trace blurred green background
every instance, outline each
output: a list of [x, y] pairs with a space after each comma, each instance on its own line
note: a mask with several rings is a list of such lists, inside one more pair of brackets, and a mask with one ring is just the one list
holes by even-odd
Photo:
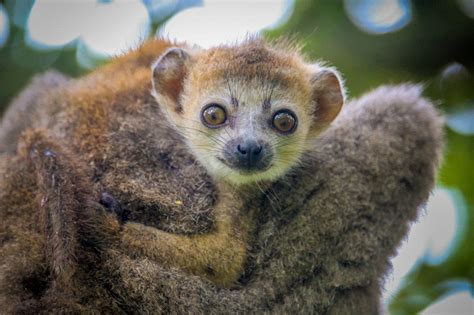
[[[468, 290], [472, 296], [474, 281], [474, 81], [474, 0], [445, 1], [398, 0], [381, 0], [375, 1], [353, 0], [340, 1], [332, 0], [297, 0], [285, 2], [287, 16], [282, 23], [275, 28], [263, 31], [264, 36], [274, 38], [282, 35], [295, 37], [305, 44], [305, 52], [313, 58], [326, 60], [335, 65], [344, 74], [350, 97], [355, 97], [381, 84], [405, 82], [422, 82], [426, 87], [426, 95], [439, 103], [447, 118], [446, 135], [447, 142], [445, 158], [437, 186], [451, 189], [455, 201], [458, 221], [456, 237], [446, 257], [436, 262], [431, 261], [428, 256], [417, 257], [418, 261], [405, 278], [395, 296], [390, 299], [389, 309], [391, 314], [411, 314], [419, 312], [443, 297], [460, 290]], [[33, 33], [28, 22], [35, 0], [8, 1], [0, 1], [0, 113], [36, 73], [52, 68], [73, 76], [78, 76], [107, 61], [107, 55], [94, 50], [83, 37], [77, 36], [62, 44], [48, 45], [31, 38]], [[180, 11], [190, 7], [206, 5], [206, 1], [162, 1], [144, 0], [140, 3], [147, 11], [149, 19], [146, 25], [146, 32], [141, 32], [142, 37], [153, 36], [168, 19]], [[66, 11], [68, 1], [56, 1], [56, 5]], [[92, 25], [92, 32], [100, 32], [103, 24]], [[101, 5], [109, 5], [115, 1], [96, 1]], [[62, 25], [58, 25], [49, 31], [55, 33]], [[252, 6], [255, 2], [248, 1], [247, 5]]]

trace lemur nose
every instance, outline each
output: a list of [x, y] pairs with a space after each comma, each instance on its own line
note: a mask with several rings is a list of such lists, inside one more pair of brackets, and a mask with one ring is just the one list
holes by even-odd
[[262, 152], [263, 148], [260, 144], [252, 140], [248, 140], [237, 145], [237, 155], [241, 165], [245, 166], [245, 168], [250, 169], [258, 168], [258, 166], [263, 156]]
[[264, 141], [263, 139], [255, 140], [236, 138], [227, 142], [224, 148], [222, 159], [229, 167], [243, 171], [259, 171], [266, 170], [271, 164], [273, 157], [273, 152], [268, 142]]
[[254, 141], [249, 141], [243, 144], [238, 144], [237, 147], [238, 152], [243, 155], [256, 156], [254, 157], [259, 156], [262, 151], [262, 146], [257, 143]]

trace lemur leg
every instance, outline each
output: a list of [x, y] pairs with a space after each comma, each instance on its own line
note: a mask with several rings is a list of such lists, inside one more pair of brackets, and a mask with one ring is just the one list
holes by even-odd
[[133, 256], [139, 257], [143, 256], [151, 258], [163, 265], [169, 267], [178, 267], [192, 274], [205, 275], [219, 286], [228, 286], [234, 284], [243, 271], [246, 258], [248, 240], [249, 234], [253, 227], [252, 215], [248, 213], [238, 213], [237, 209], [242, 209], [239, 200], [229, 194], [221, 192], [219, 200], [215, 208], [216, 221], [214, 229], [205, 234], [187, 235], [172, 234], [136, 223], [126, 223], [123, 228], [122, 241], [125, 250]]
[[100, 239], [106, 234], [98, 231], [99, 225], [111, 227], [102, 219], [107, 218], [96, 210], [100, 205], [93, 203], [94, 195], [89, 184], [86, 170], [72, 156], [65, 147], [44, 131], [38, 130], [29, 130], [23, 136], [19, 146], [19, 153], [30, 164], [36, 178], [37, 191], [36, 195], [37, 213], [36, 227], [38, 231], [44, 238], [44, 254], [46, 263], [50, 270], [51, 284], [46, 295], [42, 298], [45, 302], [57, 305], [58, 309], [85, 310], [79, 300], [90, 294], [83, 283], [87, 277], [84, 266], [94, 261], [97, 251], [97, 244], [93, 238]]

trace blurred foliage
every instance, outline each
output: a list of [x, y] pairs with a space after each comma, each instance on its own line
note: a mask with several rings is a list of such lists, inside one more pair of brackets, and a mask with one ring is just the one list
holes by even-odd
[[[326, 60], [335, 65], [344, 75], [352, 98], [381, 84], [411, 81], [423, 83], [426, 87], [426, 95], [439, 102], [442, 110], [448, 114], [474, 108], [474, 83], [472, 74], [474, 67], [474, 20], [459, 8], [461, 1], [446, 1], [400, 0], [410, 12], [408, 23], [396, 31], [377, 34], [365, 31], [355, 25], [347, 12], [348, 8], [359, 7], [363, 0], [336, 1], [332, 0], [296, 0], [294, 11], [287, 23], [275, 30], [266, 32], [266, 37], [273, 38], [283, 35], [295, 37], [305, 44], [305, 51], [313, 58]], [[410, 314], [419, 312], [438, 299], [456, 290], [474, 285], [474, 166], [474, 138], [472, 134], [461, 135], [447, 126], [446, 131], [447, 144], [445, 157], [439, 180], [440, 185], [456, 189], [461, 195], [456, 201], [460, 212], [464, 211], [463, 226], [455, 246], [445, 260], [435, 265], [422, 258], [409, 274], [397, 295], [392, 300], [389, 311], [394, 314]], [[34, 0], [0, 0], [10, 19], [10, 33], [7, 41], [0, 49], [0, 111], [24, 87], [34, 74], [52, 68], [75, 77], [87, 71], [77, 63], [76, 53], [79, 45], [68, 45], [58, 49], [36, 51], [25, 43], [25, 24]], [[189, 4], [179, 0], [179, 5], [163, 7], [156, 6], [156, 1], [144, 0], [152, 18], [152, 26], [155, 30], [172, 14], [190, 5], [200, 5], [202, 1], [194, 0]], [[465, 123], [474, 124], [472, 120], [467, 119]]]
[[34, 0], [26, 0], [18, 1], [8, 0], [0, 2], [5, 8], [10, 19], [10, 30], [8, 40], [0, 50], [0, 111], [4, 110], [9, 101], [26, 85], [34, 74], [53, 68], [73, 76], [77, 76], [84, 73], [85, 69], [81, 69], [76, 59], [76, 54], [75, 47], [66, 47], [56, 50], [46, 50], [42, 51], [36, 50], [28, 46], [25, 41], [25, 25]]

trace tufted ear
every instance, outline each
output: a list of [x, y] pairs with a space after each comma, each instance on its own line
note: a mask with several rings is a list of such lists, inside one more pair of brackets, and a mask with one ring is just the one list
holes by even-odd
[[190, 56], [188, 52], [181, 48], [173, 47], [165, 51], [152, 66], [152, 70], [153, 94], [159, 103], [176, 113], [182, 112], [182, 106], [180, 102], [180, 96], [183, 89], [183, 83], [187, 73], [187, 62]]
[[313, 91], [313, 99], [316, 104], [315, 117], [316, 126], [322, 126], [329, 125], [338, 115], [344, 103], [344, 93], [343, 86], [338, 74], [334, 70], [327, 68], [319, 68], [312, 78], [311, 80]]

